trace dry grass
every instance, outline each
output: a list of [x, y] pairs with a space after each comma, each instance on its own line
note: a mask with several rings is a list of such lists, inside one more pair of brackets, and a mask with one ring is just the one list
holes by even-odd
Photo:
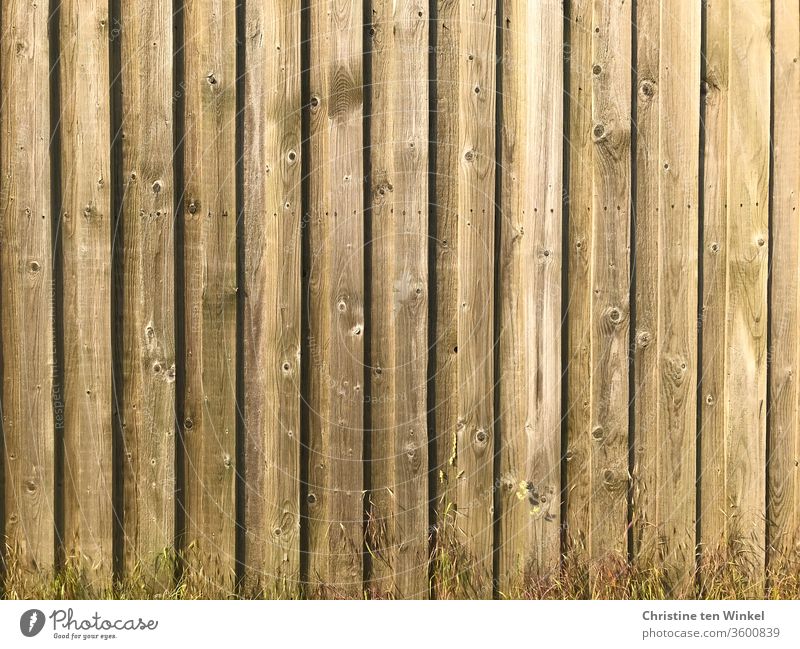
[[[658, 600], [669, 599], [800, 599], [800, 559], [796, 555], [773, 561], [765, 572], [765, 579], [754, 579], [752, 567], [742, 553], [707, 553], [701, 558], [696, 572], [681, 589], [675, 589], [662, 568], [632, 565], [623, 557], [609, 557], [593, 564], [582, 561], [580, 552], [567, 552], [562, 558], [562, 565], [557, 574], [520, 584], [513, 592], [494, 592], [494, 596], [503, 599], [561, 599], [565, 600], [606, 599]], [[134, 569], [128, 577], [117, 581], [109, 588], [97, 589], [78, 571], [69, 567], [52, 574], [36, 573], [21, 569], [7, 548], [2, 593], [4, 599], [214, 599], [237, 598], [260, 599], [293, 599], [304, 598], [342, 599], [347, 596], [333, 585], [302, 588], [296, 583], [240, 585], [235, 593], [221, 590], [201, 574], [195, 573], [190, 577], [179, 569], [186, 562], [167, 549], [156, 561], [155, 573], [177, 575], [165, 588], [152, 579], [155, 567]], [[477, 599], [492, 591], [491, 578], [475, 574], [475, 564], [466, 551], [452, 519], [448, 514], [434, 532], [429, 566], [433, 596], [440, 599]], [[376, 598], [376, 593], [366, 586], [362, 596], [367, 599]]]

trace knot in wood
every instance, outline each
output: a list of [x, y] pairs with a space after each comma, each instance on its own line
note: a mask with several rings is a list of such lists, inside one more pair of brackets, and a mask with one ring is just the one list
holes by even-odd
[[596, 124], [593, 128], [592, 134], [596, 142], [602, 141], [606, 136], [606, 130], [604, 124]]
[[648, 99], [653, 97], [655, 93], [655, 84], [650, 79], [645, 79], [640, 83], [639, 90], [642, 97]]
[[665, 373], [668, 379], [674, 383], [677, 384], [681, 384], [686, 373], [687, 367], [685, 361], [673, 358], [666, 361], [665, 366]]

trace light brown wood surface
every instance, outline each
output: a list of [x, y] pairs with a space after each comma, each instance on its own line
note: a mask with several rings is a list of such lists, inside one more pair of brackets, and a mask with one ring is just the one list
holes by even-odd
[[698, 232], [700, 57], [700, 6], [690, 3], [650, 2], [637, 5], [638, 40], [636, 102], [637, 133], [636, 150], [637, 177], [636, 196], [636, 318], [634, 336], [635, 381], [633, 527], [633, 550], [640, 565], [660, 564], [675, 595], [692, 587], [695, 555], [696, 498], [696, 437]]
[[245, 521], [244, 556], [245, 592], [262, 592], [273, 595], [296, 593], [300, 577], [300, 426], [301, 214], [301, 174], [300, 1], [289, 0], [278, 3], [263, 1], [247, 3], [244, 187], [244, 456], [244, 481]]
[[309, 245], [309, 293], [310, 431], [308, 467], [309, 587], [311, 595], [328, 588], [335, 593], [358, 597], [363, 592], [364, 506], [363, 482], [364, 348], [365, 327], [364, 272], [363, 60], [363, 6], [360, 0], [314, 0], [310, 6], [311, 61], [310, 76]]
[[568, 412], [574, 411], [568, 426], [568, 492], [567, 499], [568, 533], [579, 553], [595, 564], [624, 559], [627, 545], [627, 519], [629, 478], [628, 455], [628, 362], [631, 158], [631, 5], [623, 0], [575, 4], [571, 9], [570, 179], [574, 192], [570, 198], [571, 257], [570, 270], [570, 307], [577, 322], [570, 327]]
[[373, 586], [380, 595], [420, 599], [428, 595], [428, 497], [427, 372], [428, 350], [428, 160], [427, 149], [428, 121], [428, 10], [419, 0], [378, 1], [372, 5], [371, 159], [372, 239], [369, 243], [371, 254], [372, 340], [370, 364], [371, 452], [371, 517], [367, 541], [370, 545]]
[[121, 416], [123, 505], [122, 509], [124, 572], [165, 588], [172, 582], [173, 565], [167, 559], [175, 541], [175, 395], [176, 375], [175, 340], [174, 204], [173, 153], [172, 2], [159, 0], [143, 8], [122, 2], [122, 176], [123, 188], [121, 224], [113, 242], [122, 264], [121, 314], [122, 348], [116, 351], [121, 355], [122, 375]]
[[183, 439], [185, 446], [185, 507], [187, 578], [191, 586], [220, 595], [232, 592], [234, 584], [236, 516], [235, 503], [236, 437], [236, 219], [235, 174], [236, 49], [235, 4], [232, 0], [189, 0], [185, 7], [185, 98], [184, 189], [181, 202], [184, 233], [184, 299], [185, 381]]
[[63, 239], [64, 372], [65, 376], [64, 544], [67, 564], [98, 588], [110, 586], [113, 566], [112, 447], [111, 250], [111, 199], [109, 56], [109, 26], [108, 3], [97, 0], [68, 0], [60, 6], [60, 64], [62, 207], [60, 235]]
[[505, 0], [503, 8], [503, 79], [502, 180], [499, 267], [500, 314], [499, 387], [500, 462], [499, 473], [499, 592], [512, 595], [531, 581], [545, 579], [558, 572], [561, 550], [561, 264], [563, 108], [563, 18], [560, 1], [531, 3], [521, 0]]
[[5, 529], [8, 565], [15, 565], [24, 577], [35, 583], [49, 579], [54, 563], [55, 497], [53, 381], [54, 361], [53, 313], [54, 278], [52, 260], [53, 207], [51, 201], [49, 50], [46, 7], [19, 0], [3, 3], [0, 20], [3, 36], [0, 59], [0, 214], [0, 320], [2, 331], [2, 389], [3, 471], [5, 475]]
[[[454, 504], [456, 497], [456, 434], [458, 415], [458, 292], [458, 173], [461, 157], [458, 138], [459, 56], [458, 41], [461, 27], [458, 0], [436, 0], [436, 21], [432, 22], [434, 49], [432, 74], [436, 80], [431, 101], [434, 108], [430, 123], [431, 137], [437, 145], [432, 149], [433, 187], [430, 209], [434, 216], [432, 247], [430, 311], [432, 336], [430, 352], [433, 356], [433, 379], [429, 385], [431, 406], [433, 410], [433, 465], [435, 493], [430, 494], [435, 506], [434, 537], [437, 545], [444, 548], [454, 536], [455, 522]], [[437, 597], [445, 596], [450, 589], [434, 574], [433, 590]]]
[[565, 539], [567, 549], [584, 557], [589, 543], [591, 488], [589, 468], [591, 449], [590, 427], [591, 403], [590, 393], [592, 369], [591, 361], [591, 269], [593, 212], [592, 207], [593, 184], [592, 177], [593, 146], [591, 138], [592, 122], [591, 76], [592, 72], [592, 0], [580, 0], [570, 3], [567, 24], [569, 75], [567, 101], [568, 202], [567, 246], [568, 282], [564, 297], [568, 302], [566, 367], [567, 397], [566, 410], [567, 436], [564, 457], [566, 464], [566, 482], [564, 496], [566, 506]]
[[630, 265], [631, 119], [630, 73], [631, 67], [631, 4], [623, 0], [609, 2], [596, 2], [594, 6], [592, 45], [592, 128], [593, 154], [592, 173], [594, 185], [591, 279], [592, 301], [591, 314], [592, 318], [591, 457], [591, 498], [590, 557], [596, 561], [624, 553], [626, 548], [628, 481], [628, 330], [630, 322], [629, 287], [629, 269]]
[[765, 481], [767, 329], [767, 301], [769, 138], [770, 68], [770, 3], [734, 1], [728, 5], [713, 3], [707, 7], [705, 114], [704, 220], [703, 355], [701, 394], [703, 407], [700, 478], [701, 507], [700, 534], [701, 550], [707, 560], [735, 557], [757, 582], [763, 575], [765, 535]]
[[186, 594], [333, 597], [487, 597], [537, 593], [560, 566], [596, 596], [617, 594], [603, 575], [631, 566], [637, 576], [656, 572], [675, 597], [730, 569], [756, 594], [780, 582], [767, 572], [797, 562], [800, 533], [799, 251], [800, 11], [790, 0], [530, 0], [201, 0], [136, 2], [7, 0], [0, 9], [0, 397], [2, 401], [0, 504], [9, 594], [28, 596], [62, 564], [98, 591], [111, 587], [113, 572], [156, 591], [185, 578]]
[[489, 597], [492, 589], [493, 521], [494, 499], [493, 483], [495, 445], [494, 426], [494, 273], [495, 201], [496, 7], [496, 0], [478, 0], [459, 3], [458, 82], [459, 137], [458, 200], [458, 354], [457, 358], [458, 416], [456, 427], [456, 525], [465, 554], [473, 570], [474, 588], [478, 596]]
[[800, 10], [796, 3], [781, 1], [774, 4], [773, 67], [773, 169], [771, 199], [772, 213], [770, 320], [771, 345], [769, 351], [771, 362], [769, 377], [769, 438], [767, 511], [769, 566], [777, 568], [798, 557], [800, 537], [800, 469], [796, 460], [800, 455], [800, 426], [798, 420], [798, 377], [800, 373], [800, 348], [797, 337], [800, 282], [800, 224], [797, 219], [800, 196], [800, 119], [795, 108], [800, 102]]

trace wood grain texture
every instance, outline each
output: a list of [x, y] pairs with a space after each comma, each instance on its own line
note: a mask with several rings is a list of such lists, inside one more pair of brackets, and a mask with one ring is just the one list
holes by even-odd
[[183, 196], [184, 239], [185, 353], [185, 394], [183, 432], [185, 446], [187, 577], [189, 583], [221, 595], [232, 591], [235, 561], [236, 357], [236, 229], [235, 174], [236, 49], [235, 4], [232, 0], [189, 0], [185, 6], [185, 190]]
[[594, 145], [592, 171], [594, 185], [591, 281], [592, 293], [591, 394], [591, 501], [590, 556], [595, 562], [624, 554], [626, 550], [628, 467], [628, 354], [630, 238], [631, 145], [630, 134], [631, 97], [630, 92], [631, 46], [631, 4], [623, 0], [597, 0], [594, 5], [592, 46], [593, 50], [592, 87], [592, 138]]
[[371, 384], [372, 462], [371, 495], [372, 517], [369, 538], [373, 560], [372, 586], [380, 596], [415, 598], [428, 596], [428, 477], [427, 399], [428, 185], [428, 12], [426, 4], [419, 0], [377, 1], [372, 3], [373, 59], [371, 133], [372, 195], [372, 331]]
[[7, 559], [27, 578], [35, 582], [49, 578], [54, 564], [54, 465], [53, 356], [53, 290], [50, 131], [48, 9], [29, 1], [16, 0], [3, 4], [0, 19], [3, 37], [0, 52], [0, 134], [0, 296], [2, 331], [2, 426], [4, 445], [5, 491], [5, 541], [9, 553]]
[[244, 463], [245, 541], [244, 552], [245, 592], [263, 592], [274, 596], [295, 594], [299, 585], [300, 543], [300, 445], [301, 191], [300, 0], [286, 0], [278, 3], [262, 0], [247, 3], [246, 38], [244, 197], [245, 268], [244, 279]]
[[637, 107], [637, 235], [636, 239], [635, 428], [633, 514], [634, 553], [641, 565], [661, 564], [669, 584], [678, 594], [693, 586], [695, 538], [697, 328], [699, 123], [700, 57], [700, 5], [685, 3], [648, 2], [638, 4]]
[[489, 598], [492, 588], [493, 518], [494, 502], [494, 337], [493, 324], [494, 297], [496, 39], [496, 0], [477, 0], [459, 3], [458, 79], [459, 141], [458, 204], [458, 417], [456, 433], [456, 458], [458, 473], [456, 479], [457, 527], [460, 532], [467, 559], [472, 567], [475, 595]]
[[[458, 0], [436, 0], [436, 21], [431, 24], [434, 34], [435, 95], [431, 100], [435, 110], [430, 126], [432, 139], [437, 143], [433, 151], [433, 201], [430, 207], [435, 213], [431, 244], [434, 248], [429, 272], [433, 275], [430, 315], [433, 319], [431, 353], [433, 357], [433, 379], [430, 383], [433, 417], [435, 492], [430, 494], [435, 504], [436, 545], [440, 548], [447, 547], [447, 539], [453, 538], [456, 471], [456, 435], [458, 415], [458, 374], [458, 177], [461, 155], [458, 137], [458, 77], [459, 51], [457, 46], [460, 30]], [[447, 589], [434, 574], [433, 589], [438, 597], [445, 595]]]
[[[706, 283], [724, 279], [726, 302], [724, 310], [716, 303], [705, 314], [703, 361], [724, 354], [724, 370], [717, 364], [709, 368], [713, 378], [702, 386], [707, 413], [715, 409], [723, 411], [703, 422], [701, 485], [701, 542], [707, 553], [721, 550], [734, 553], [757, 583], [763, 576], [765, 535], [765, 488], [768, 226], [770, 55], [770, 3], [734, 1], [727, 7], [708, 5], [708, 50], [706, 107], [713, 101], [727, 103], [725, 120], [712, 108], [713, 121], [705, 127], [712, 146], [706, 145], [706, 182], [725, 188], [725, 192], [706, 191], [705, 254], [718, 255], [721, 248], [726, 248], [724, 266], [704, 275]], [[715, 149], [715, 140], [727, 138], [726, 150]], [[727, 88], [727, 93], [717, 91], [721, 87]]]
[[175, 413], [174, 220], [172, 61], [172, 1], [159, 0], [143, 7], [122, 3], [122, 169], [124, 186], [121, 237], [114, 242], [122, 247], [122, 340], [121, 359], [123, 387], [121, 405], [123, 454], [122, 471], [125, 574], [135, 574], [152, 586], [168, 587], [172, 579], [172, 566], [163, 560], [165, 551], [173, 547], [175, 535]]
[[566, 482], [564, 489], [566, 515], [565, 544], [571, 553], [585, 558], [589, 542], [591, 488], [589, 466], [591, 455], [591, 398], [591, 265], [593, 220], [592, 199], [593, 194], [592, 165], [593, 160], [591, 79], [592, 71], [592, 0], [575, 0], [569, 4], [568, 24], [569, 40], [568, 131], [568, 227], [565, 235], [568, 239], [568, 288], [564, 299], [568, 300], [567, 334], [567, 394], [566, 415], [567, 419]]
[[626, 549], [628, 470], [628, 360], [631, 160], [630, 156], [631, 6], [623, 0], [611, 2], [577, 3], [572, 7], [571, 20], [570, 197], [570, 304], [572, 308], [569, 349], [569, 390], [567, 514], [569, 535], [578, 553], [595, 564], [623, 559]]
[[360, 0], [314, 0], [311, 4], [310, 82], [309, 239], [309, 276], [310, 430], [308, 504], [309, 542], [309, 585], [312, 596], [323, 588], [342, 595], [359, 597], [363, 591], [363, 511], [364, 313], [364, 266], [363, 65], [363, 6]]
[[776, 568], [788, 561], [797, 559], [800, 548], [800, 470], [796, 460], [800, 455], [800, 423], [798, 419], [798, 377], [800, 373], [800, 348], [795, 333], [799, 326], [800, 274], [800, 224], [797, 219], [800, 196], [800, 124], [795, 107], [800, 105], [800, 10], [797, 3], [779, 1], [774, 4], [773, 67], [773, 171], [771, 200], [772, 210], [772, 229], [770, 315], [771, 360], [769, 379], [769, 430], [768, 515], [769, 565]]
[[171, 547], [185, 555], [187, 594], [383, 598], [512, 596], [536, 592], [562, 564], [595, 597], [615, 594], [604, 575], [632, 560], [636, 574], [656, 569], [674, 597], [692, 592], [696, 561], [749, 577], [735, 581], [759, 595], [767, 573], [800, 561], [800, 226], [797, 214], [800, 189], [800, 8], [790, 0], [183, 0], [63, 0], [55, 14], [33, 0], [5, 0], [0, 7], [0, 394], [2, 400], [0, 516], [14, 593], [30, 597], [62, 559], [96, 591], [111, 587], [113, 566], [153, 591], [172, 585]]
[[525, 0], [505, 0], [503, 14], [503, 75], [502, 180], [499, 267], [500, 314], [499, 399], [500, 442], [499, 555], [499, 591], [511, 595], [531, 582], [550, 577], [560, 566], [561, 420], [561, 255], [563, 107], [563, 16], [560, 0], [530, 3]]
[[698, 469], [700, 490], [699, 533], [698, 541], [705, 556], [716, 553], [724, 543], [726, 512], [724, 485], [727, 400], [726, 393], [725, 360], [728, 341], [725, 320], [728, 304], [727, 258], [728, 119], [729, 65], [727, 34], [729, 23], [729, 10], [726, 2], [713, 2], [707, 6], [705, 16], [706, 31], [703, 52], [705, 59], [705, 77], [702, 81], [703, 101], [703, 225], [702, 346], [702, 365], [700, 369], [701, 400], [700, 425], [701, 460]]
[[60, 7], [61, 134], [63, 273], [64, 277], [65, 465], [65, 553], [67, 562], [97, 588], [110, 586], [112, 571], [112, 526], [111, 307], [110, 141], [109, 34], [108, 3], [100, 0], [66, 0]]

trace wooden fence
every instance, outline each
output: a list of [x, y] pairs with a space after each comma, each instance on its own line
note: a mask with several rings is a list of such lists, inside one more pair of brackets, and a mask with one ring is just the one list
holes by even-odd
[[662, 569], [676, 587], [691, 581], [698, 561], [717, 555], [741, 559], [753, 580], [763, 579], [766, 565], [795, 555], [800, 541], [800, 220], [800, 6], [785, 0], [425, 0], [50, 0], [3, 0], [0, 18], [0, 318], [2, 333], [2, 463], [0, 509], [8, 566], [44, 579], [66, 563], [97, 587], [134, 575], [157, 589], [176, 577], [167, 557], [177, 549], [185, 578], [201, 582], [212, 597], [235, 589], [289, 595], [301, 580], [310, 593], [420, 597], [436, 594], [436, 558], [451, 552], [471, 597], [507, 593], [552, 574], [572, 551], [593, 567], [616, 558]]

